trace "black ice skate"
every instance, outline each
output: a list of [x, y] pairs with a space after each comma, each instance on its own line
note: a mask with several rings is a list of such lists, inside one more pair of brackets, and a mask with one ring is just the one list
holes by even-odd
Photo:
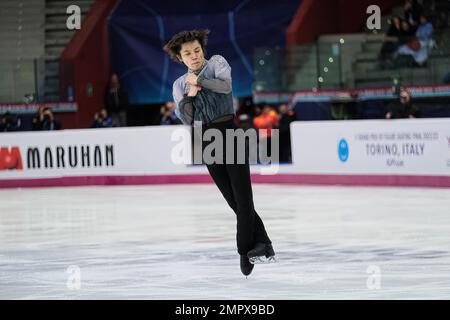
[[246, 276], [248, 276], [252, 271], [254, 267], [254, 266], [251, 262], [250, 264], [249, 258], [245, 255], [240, 255], [240, 264], [241, 272]]
[[257, 243], [253, 249], [249, 251], [247, 255], [249, 259], [250, 263], [254, 264], [263, 263], [267, 263], [276, 262], [275, 253], [271, 244], [259, 243]]

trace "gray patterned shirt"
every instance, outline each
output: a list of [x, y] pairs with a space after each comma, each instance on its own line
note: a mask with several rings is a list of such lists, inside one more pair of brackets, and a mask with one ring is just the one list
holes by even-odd
[[200, 121], [204, 124], [207, 124], [225, 116], [235, 114], [233, 106], [231, 68], [225, 58], [219, 55], [214, 55], [208, 60], [205, 59], [204, 63], [198, 75], [198, 84], [203, 88], [193, 97], [186, 96], [190, 88], [189, 84], [184, 83], [186, 76], [193, 71], [191, 70], [176, 80], [173, 85], [173, 95], [176, 106], [175, 113], [180, 120], [185, 124], [191, 125], [195, 121]]

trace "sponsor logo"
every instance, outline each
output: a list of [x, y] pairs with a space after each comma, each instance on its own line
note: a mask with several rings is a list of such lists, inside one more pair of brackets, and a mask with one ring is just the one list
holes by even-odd
[[22, 157], [19, 149], [16, 145], [11, 148], [5, 146], [1, 146], [3, 147], [0, 147], [0, 170], [23, 170]]
[[338, 156], [341, 162], [345, 162], [348, 160], [349, 154], [349, 148], [348, 144], [346, 140], [342, 138], [339, 142], [338, 145]]
[[83, 168], [114, 167], [114, 149], [113, 145], [97, 145], [93, 146], [87, 145], [74, 145], [68, 146], [59, 145], [55, 146], [42, 148], [34, 147], [27, 147], [27, 169], [38, 169], [43, 168], [47, 169], [56, 168]]

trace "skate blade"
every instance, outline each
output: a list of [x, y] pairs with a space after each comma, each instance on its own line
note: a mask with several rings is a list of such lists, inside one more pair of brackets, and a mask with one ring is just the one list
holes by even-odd
[[267, 258], [266, 256], [257, 256], [255, 257], [249, 258], [250, 263], [254, 264], [258, 264], [273, 263], [277, 262], [277, 260], [274, 255]]

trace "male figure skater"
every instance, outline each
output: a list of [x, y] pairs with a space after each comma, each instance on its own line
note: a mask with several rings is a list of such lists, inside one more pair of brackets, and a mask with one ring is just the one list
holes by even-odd
[[[209, 30], [195, 30], [183, 31], [175, 35], [163, 48], [175, 62], [184, 64], [188, 68], [187, 73], [178, 78], [173, 85], [173, 95], [176, 106], [175, 113], [184, 124], [193, 125], [194, 121], [202, 123], [202, 132], [207, 129], [214, 128], [220, 131], [225, 142], [225, 129], [235, 130], [234, 115], [232, 92], [231, 68], [226, 60], [220, 55], [214, 55], [208, 61], [205, 57], [205, 48], [208, 38]], [[237, 222], [237, 249], [240, 256], [240, 264], [241, 272], [246, 276], [252, 272], [255, 263], [267, 261], [274, 261], [275, 254], [263, 223], [254, 208], [248, 158], [247, 152], [245, 164], [231, 163], [226, 163], [226, 149], [224, 146], [222, 163], [207, 164], [209, 173], [229, 205], [236, 214]], [[208, 145], [203, 141], [203, 149]]]

